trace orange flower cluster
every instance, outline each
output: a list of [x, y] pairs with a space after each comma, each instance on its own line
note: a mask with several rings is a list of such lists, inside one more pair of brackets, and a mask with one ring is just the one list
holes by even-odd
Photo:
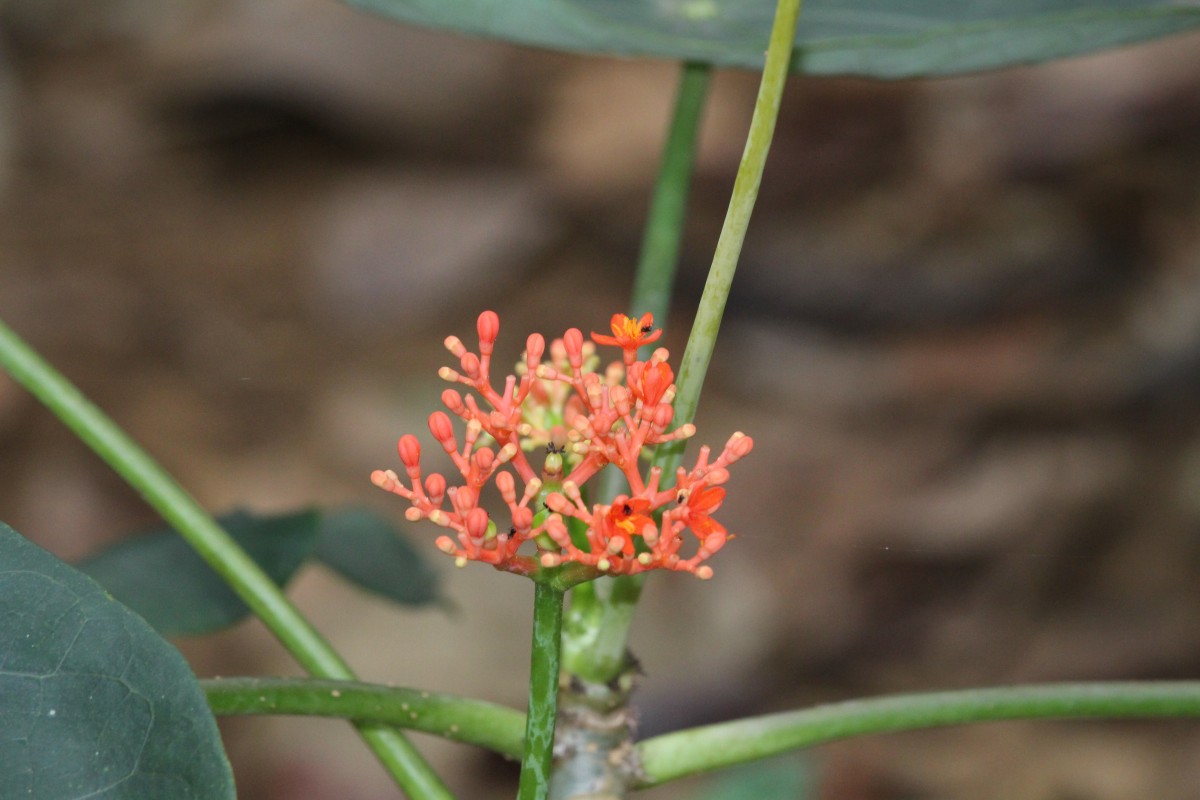
[[[693, 436], [696, 428], [689, 423], [670, 431], [676, 388], [666, 349], [659, 348], [645, 361], [638, 360], [637, 349], [660, 338], [649, 313], [637, 320], [619, 313], [611, 319], [612, 336], [592, 333], [594, 343], [619, 347], [623, 357], [600, 373], [595, 345], [573, 328], [547, 346], [542, 334], [530, 334], [515, 374], [506, 376], [499, 391], [491, 379], [491, 360], [499, 330], [498, 314], [487, 310], [477, 319], [478, 353], [469, 351], [457, 337], [447, 337], [445, 347], [459, 360], [459, 369], [441, 368], [442, 379], [471, 388], [475, 395], [448, 388], [441, 397], [448, 411], [430, 414], [429, 430], [456, 467], [462, 483], [450, 487], [442, 473], [422, 474], [420, 443], [411, 433], [400, 438], [398, 448], [407, 481], [391, 470], [372, 472], [372, 483], [409, 501], [408, 520], [426, 519], [453, 532], [438, 538], [436, 545], [462, 565], [477, 560], [521, 575], [573, 563], [590, 566], [600, 574], [633, 574], [654, 569], [680, 570], [708, 579], [713, 570], [703, 563], [731, 538], [725, 527], [710, 517], [723, 503], [729, 465], [751, 452], [753, 439], [736, 432], [715, 459], [705, 445], [691, 469], [678, 468], [672, 486], [664, 487], [662, 471], [655, 466], [644, 479], [639, 460], [649, 448]], [[622, 472], [630, 489], [607, 504], [587, 502], [585, 483], [609, 465]], [[507, 508], [511, 525], [500, 526], [480, 503], [483, 490], [492, 481]], [[680, 553], [687, 530], [699, 540], [696, 551], [686, 559]], [[466, 423], [462, 439], [455, 433], [450, 414]], [[536, 451], [545, 453], [539, 471], [530, 460]]]

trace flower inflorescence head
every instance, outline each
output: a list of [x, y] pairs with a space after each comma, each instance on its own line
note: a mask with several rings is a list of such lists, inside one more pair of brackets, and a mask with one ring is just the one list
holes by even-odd
[[[531, 334], [514, 374], [506, 376], [498, 389], [491, 376], [492, 355], [499, 332], [499, 315], [487, 310], [477, 319], [478, 352], [469, 351], [457, 337], [448, 337], [444, 344], [460, 365], [439, 370], [442, 379], [468, 388], [472, 393], [449, 388], [441, 396], [447, 410], [430, 414], [429, 431], [459, 472], [454, 486], [441, 473], [422, 474], [420, 442], [410, 433], [397, 443], [404, 477], [391, 470], [375, 470], [372, 483], [409, 501], [406, 517], [412, 521], [425, 519], [448, 530], [436, 543], [460, 565], [477, 560], [507, 571], [528, 574], [573, 563], [592, 568], [596, 574], [634, 574], [655, 569], [686, 571], [705, 579], [713, 573], [705, 561], [724, 546], [731, 534], [711, 516], [724, 501], [728, 467], [752, 450], [752, 438], [735, 432], [715, 458], [705, 445], [691, 468], [678, 467], [669, 487], [657, 466], [643, 476], [640, 457], [651, 448], [692, 437], [696, 428], [689, 423], [672, 429], [676, 388], [667, 350], [660, 348], [641, 361], [637, 350], [662, 336], [649, 313], [637, 319], [618, 313], [611, 320], [612, 336], [592, 332], [590, 343], [574, 327], [547, 345], [542, 334]], [[586, 483], [608, 465], [622, 472], [630, 490], [606, 503], [588, 503]], [[501, 526], [480, 503], [482, 492], [493, 483], [508, 510], [509, 524]], [[620, 347], [623, 357], [601, 371], [594, 344]], [[681, 554], [688, 530], [699, 542], [690, 556]], [[456, 433], [451, 414], [465, 423], [461, 437]], [[539, 471], [531, 459], [537, 451], [543, 454]]]

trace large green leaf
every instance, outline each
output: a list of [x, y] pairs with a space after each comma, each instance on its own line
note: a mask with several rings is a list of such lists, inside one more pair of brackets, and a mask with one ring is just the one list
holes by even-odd
[[198, 683], [181, 655], [139, 617], [113, 599], [96, 583], [0, 523], [0, 800], [216, 800], [235, 797], [232, 776], [213, 717]]
[[[247, 606], [174, 530], [165, 528], [126, 540], [77, 565], [83, 571], [103, 585], [119, 600], [140, 614], [162, 635], [185, 635], [207, 633], [230, 626], [249, 614]], [[317, 543], [319, 515], [313, 510], [279, 516], [258, 517], [239, 510], [219, 518], [219, 522], [276, 583], [284, 586], [312, 552]]]
[[316, 557], [348, 580], [367, 590], [405, 605], [424, 605], [439, 599], [437, 574], [428, 563], [399, 533], [390, 522], [372, 511], [360, 508], [348, 508], [323, 516]]
[[[1178, 0], [805, 0], [801, 15], [794, 63], [797, 70], [813, 74], [854, 74], [889, 78], [926, 75], [943, 75], [1069, 56], [1182, 31], [1200, 25], [1200, 4]], [[726, 66], [762, 67], [775, 0], [347, 0], [350, 4], [414, 23], [564, 50], [698, 60]]]

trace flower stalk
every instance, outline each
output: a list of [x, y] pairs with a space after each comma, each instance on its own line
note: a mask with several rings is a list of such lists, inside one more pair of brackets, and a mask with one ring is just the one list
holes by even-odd
[[705, 63], [689, 62], [682, 65], [674, 108], [651, 201], [635, 276], [631, 306], [635, 314], [650, 313], [655, 319], [667, 320], [675, 282], [702, 115], [713, 68]]
[[[760, 187], [782, 100], [783, 91], [791, 63], [802, 0], [778, 0], [763, 71], [744, 151], [736, 176], [730, 202], [681, 364], [676, 412], [681, 424], [693, 421], [750, 220]], [[668, 471], [682, 456], [682, 446], [663, 449], [659, 465]]]
[[[682, 362], [676, 404], [676, 424], [692, 423], [765, 166], [792, 57], [802, 0], [779, 0], [753, 115], [726, 216]], [[682, 201], [658, 202], [660, 192], [686, 196], [691, 174], [678, 166], [688, 145], [693, 145], [703, 91], [707, 84], [707, 74], [685, 68], [675, 114], [635, 283], [633, 308], [661, 314], [673, 284], [678, 251], [657, 244], [668, 239], [665, 231], [673, 225], [677, 241], [683, 225]], [[565, 647], [568, 670], [601, 683], [617, 676], [626, 660], [625, 648], [645, 577], [631, 574], [600, 582], [587, 593], [572, 592], [572, 612], [578, 607], [579, 624], [568, 623]], [[658, 450], [653, 463], [669, 475], [682, 460], [684, 441]], [[615, 493], [615, 481], [605, 485], [610, 494]], [[604, 633], [589, 631], [587, 625], [598, 626]], [[664, 184], [674, 185], [674, 190], [662, 189]], [[694, 151], [686, 152], [687, 158], [694, 159]], [[682, 127], [692, 126], [691, 136]]]
[[544, 582], [535, 583], [534, 618], [532, 642], [529, 699], [524, 740], [525, 746], [522, 758], [518, 800], [544, 800], [548, 796], [554, 758], [554, 747], [560, 667], [560, 655], [564, 592]]

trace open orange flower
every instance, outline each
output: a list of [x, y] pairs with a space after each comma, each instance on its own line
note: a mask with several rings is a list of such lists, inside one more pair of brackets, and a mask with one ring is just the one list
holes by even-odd
[[619, 496], [599, 520], [599, 532], [606, 543], [606, 549], [612, 554], [621, 553], [629, 557], [635, 553], [633, 535], [643, 536], [647, 528], [653, 529], [656, 527], [652, 518], [646, 514], [650, 507], [649, 501], [643, 498], [630, 498], [626, 496]]
[[721, 506], [726, 493], [724, 488], [716, 486], [706, 486], [692, 491], [686, 500], [685, 511], [685, 517], [690, 528], [702, 541], [712, 534], [727, 535], [727, 530], [723, 525], [709, 516]]
[[639, 320], [620, 313], [616, 313], [611, 319], [611, 328], [613, 336], [604, 335], [592, 332], [590, 337], [598, 344], [617, 346], [627, 350], [636, 351], [639, 347], [656, 341], [661, 337], [662, 331], [654, 328], [652, 313], [646, 313]]
[[648, 406], [655, 406], [661, 401], [664, 395], [673, 383], [675, 378], [673, 370], [666, 362], [641, 363], [637, 362], [630, 369], [627, 379], [630, 390]]

